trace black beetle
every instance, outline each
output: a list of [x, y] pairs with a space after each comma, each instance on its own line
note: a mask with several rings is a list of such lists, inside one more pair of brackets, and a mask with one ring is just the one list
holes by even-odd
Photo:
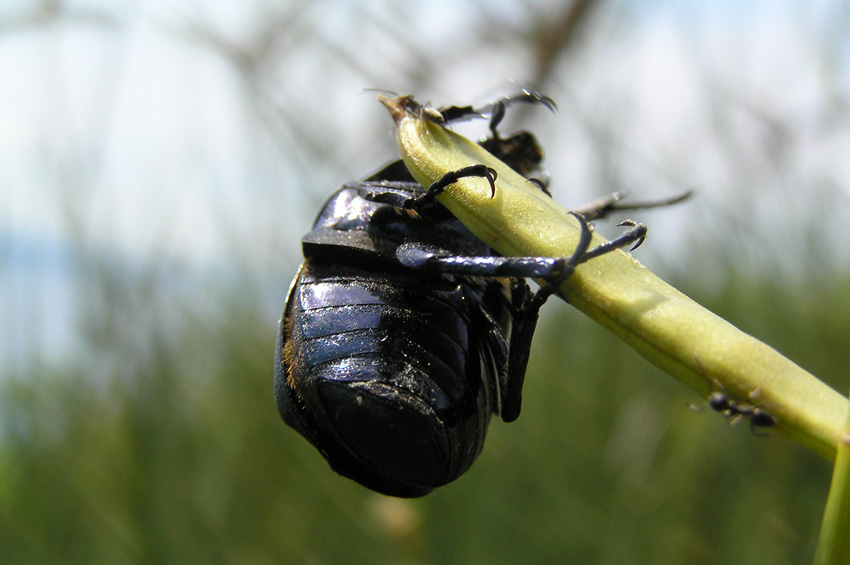
[[[377, 492], [398, 497], [418, 497], [456, 479], [468, 469], [481, 451], [491, 414], [512, 422], [519, 414], [522, 386], [539, 308], [580, 263], [628, 243], [641, 242], [646, 228], [634, 223], [621, 237], [589, 251], [590, 230], [583, 216], [576, 213], [584, 232], [573, 256], [562, 258], [508, 258], [497, 255], [432, 197], [461, 176], [481, 176], [494, 187], [494, 173], [479, 164], [448, 175], [423, 192], [399, 159], [362, 181], [345, 184], [330, 197], [302, 244], [305, 259], [293, 281], [280, 322], [275, 355], [275, 390], [278, 407], [284, 421], [315, 445], [335, 471]], [[447, 121], [490, 113], [493, 136], [481, 144], [528, 178], [543, 156], [532, 135], [525, 132], [503, 139], [495, 131], [507, 104], [517, 101], [553, 105], [548, 98], [527, 92], [492, 105], [484, 111], [457, 107], [430, 112], [429, 119]], [[589, 218], [598, 217], [614, 208], [612, 199], [582, 211]], [[535, 293], [525, 283], [525, 276], [550, 281]]]

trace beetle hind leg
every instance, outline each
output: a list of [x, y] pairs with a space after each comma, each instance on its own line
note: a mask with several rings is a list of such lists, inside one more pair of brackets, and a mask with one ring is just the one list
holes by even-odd
[[615, 192], [578, 208], [574, 210], [583, 215], [586, 220], [590, 221], [603, 218], [614, 212], [628, 210], [634, 210], [670, 206], [681, 202], [693, 196], [693, 190], [688, 190], [668, 198], [639, 202], [623, 202], [626, 196], [625, 192]]

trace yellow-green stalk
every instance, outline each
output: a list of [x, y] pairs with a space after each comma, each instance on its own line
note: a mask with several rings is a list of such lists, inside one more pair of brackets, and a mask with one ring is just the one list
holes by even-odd
[[[829, 459], [835, 456], [836, 445], [850, 408], [846, 398], [765, 344], [744, 333], [670, 286], [625, 252], [616, 251], [582, 264], [560, 289], [565, 300], [615, 333], [645, 358], [705, 396], [721, 387], [730, 397], [762, 408], [775, 418], [778, 430]], [[509, 256], [567, 256], [573, 253], [580, 231], [576, 219], [534, 185], [477, 144], [443, 127], [421, 111], [413, 111], [410, 97], [380, 98], [395, 119], [401, 156], [414, 178], [426, 188], [446, 173], [473, 164], [483, 164], [498, 171], [495, 194], [492, 198], [486, 179], [465, 177], [450, 186], [437, 198], [477, 236], [501, 254]], [[594, 234], [594, 246], [606, 240]]]

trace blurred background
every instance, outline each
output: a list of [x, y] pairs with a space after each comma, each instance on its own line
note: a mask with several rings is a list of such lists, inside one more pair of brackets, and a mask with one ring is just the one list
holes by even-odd
[[[361, 178], [396, 156], [392, 122], [369, 88], [389, 89], [443, 105], [487, 102], [527, 84], [536, 86], [560, 103], [557, 115], [535, 107], [512, 111], [503, 130], [530, 129], [544, 146], [554, 197], [568, 208], [620, 189], [642, 200], [696, 188], [696, 198], [675, 208], [629, 214], [650, 226], [650, 238], [635, 255], [649, 268], [721, 316], [768, 343], [843, 393], [848, 390], [850, 311], [850, 10], [844, 2], [550, 0], [301, 1], [285, 0], [3, 0], [0, 14], [0, 563], [188, 563], [801, 563], [812, 558], [831, 471], [830, 463], [780, 437], [756, 437], [712, 412], [687, 408], [704, 401], [568, 306], [550, 300], [535, 338], [521, 418], [510, 426], [493, 420], [484, 454], [465, 476], [422, 500], [385, 499], [333, 474], [316, 451], [281, 422], [272, 395], [272, 360], [277, 321], [300, 256], [300, 241], [325, 198], [342, 182]], [[457, 127], [475, 138], [486, 133], [485, 123]], [[613, 223], [604, 223], [602, 234], [620, 233]]]

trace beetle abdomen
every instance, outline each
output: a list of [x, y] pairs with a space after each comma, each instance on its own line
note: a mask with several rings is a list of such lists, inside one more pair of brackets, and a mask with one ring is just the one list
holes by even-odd
[[472, 329], [462, 286], [430, 277], [425, 283], [402, 272], [374, 274], [363, 269], [307, 261], [290, 295], [281, 331], [289, 340], [279, 345], [276, 372], [278, 405], [286, 421], [316, 445], [336, 471], [382, 493], [400, 496], [419, 496], [458, 477], [470, 466], [480, 451], [496, 395], [483, 375], [491, 374], [493, 361], [489, 348]]

